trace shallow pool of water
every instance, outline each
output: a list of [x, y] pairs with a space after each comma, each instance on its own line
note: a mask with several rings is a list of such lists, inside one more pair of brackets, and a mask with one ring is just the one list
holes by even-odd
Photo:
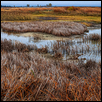
[[[82, 45], [84, 49], [86, 46], [90, 46], [90, 51], [86, 53], [82, 53], [84, 54], [78, 57], [79, 59], [84, 58], [88, 59], [86, 60], [92, 59], [98, 62], [99, 61], [101, 61], [101, 53], [100, 52], [98, 53], [94, 53], [95, 51], [98, 52], [100, 50], [101, 52], [101, 45], [100, 45], [96, 43], [91, 42], [93, 41], [81, 42], [83, 40], [81, 39], [82, 37], [81, 35], [80, 38], [76, 38], [73, 40], [71, 41], [75, 42], [73, 46], [73, 47], [77, 46], [79, 50], [82, 48]], [[47, 44], [50, 49], [51, 45], [52, 44], [57, 40], [39, 40], [37, 41], [31, 40], [31, 37], [17, 36], [13, 34], [14, 33], [8, 34], [6, 33], [1, 30], [1, 39], [5, 39], [5, 37], [8, 41], [10, 39], [14, 41], [15, 41], [15, 40], [28, 45], [28, 44], [35, 45], [39, 48], [43, 46], [44, 48], [45, 44], [46, 46]], [[100, 35], [101, 35], [101, 28], [93, 29], [89, 28], [89, 32], [85, 33], [88, 35], [91, 34], [96, 33]], [[66, 58], [64, 57], [64, 60], [66, 60], [67, 56]], [[84, 36], [86, 36], [85, 34]], [[63, 55], [65, 56], [67, 55]]]
[[97, 34], [101, 35], [101, 28], [96, 28], [98, 29], [89, 29], [89, 32], [85, 33], [89, 35], [90, 34], [96, 33]]
[[4, 32], [1, 32], [1, 39], [5, 39], [10, 40], [10, 39], [14, 41], [15, 41], [15, 40], [28, 45], [28, 44], [35, 45], [39, 48], [43, 46], [42, 45], [44, 46], [48, 44], [51, 44], [49, 43], [54, 41], [52, 40], [41, 40], [35, 41], [31, 40], [31, 37], [17, 36], [13, 34], [8, 34]]

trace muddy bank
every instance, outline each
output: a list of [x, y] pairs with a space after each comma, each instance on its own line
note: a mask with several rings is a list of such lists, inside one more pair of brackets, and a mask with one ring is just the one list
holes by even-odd
[[92, 26], [88, 27], [88, 30], [93, 29], [97, 29], [101, 28], [101, 24], [93, 24]]
[[83, 33], [88, 31], [87, 26], [84, 26], [86, 25], [80, 23], [70, 22], [69, 21], [65, 22], [64, 21], [62, 22], [46, 22], [37, 21], [33, 22], [2, 22], [1, 24], [1, 28], [2, 26], [3, 30], [10, 32], [16, 32], [20, 33], [27, 32], [40, 32], [52, 34], [58, 36], [63, 36], [78, 35], [83, 34]]
[[[16, 36], [31, 37], [32, 39], [35, 38], [35, 36], [39, 36], [41, 38], [41, 40], [71, 40], [72, 39], [73, 41], [74, 37], [72, 38], [72, 36], [69, 36], [69, 37], [64, 37], [64, 36], [56, 36], [51, 34], [43, 33], [42, 32], [27, 32], [27, 33], [19, 33], [19, 34], [15, 34]], [[80, 36], [80, 35], [76, 35], [76, 36]], [[75, 35], [74, 36], [75, 36]]]

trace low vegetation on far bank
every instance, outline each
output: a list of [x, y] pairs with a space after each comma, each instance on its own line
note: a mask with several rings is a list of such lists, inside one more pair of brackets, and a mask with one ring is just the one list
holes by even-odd
[[44, 8], [38, 7], [40, 8], [20, 8], [15, 7], [11, 8], [1, 8], [1, 21], [35, 21], [50, 20], [57, 21], [55, 20], [75, 21], [86, 22], [84, 23], [90, 22], [101, 23], [101, 7], [58, 7]]

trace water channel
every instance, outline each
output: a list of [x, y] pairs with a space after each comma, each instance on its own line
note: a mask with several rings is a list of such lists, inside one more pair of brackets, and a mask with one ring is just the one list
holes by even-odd
[[[86, 60], [93, 59], [97, 62], [101, 61], [101, 44], [99, 44], [96, 42], [97, 43], [90, 41], [84, 42], [80, 42], [82, 41], [81, 37], [82, 38], [81, 36], [78, 38], [75, 37], [72, 41], [73, 43], [74, 41], [74, 43], [73, 47], [77, 46], [80, 51], [80, 47], [81, 49], [83, 45], [84, 49], [86, 45], [91, 47], [90, 51], [86, 53], [84, 52], [80, 57], [79, 55], [78, 59], [85, 58]], [[4, 32], [3, 31], [1, 27], [1, 38], [2, 40], [6, 38], [8, 40], [12, 39], [10, 40], [14, 41], [15, 41], [15, 40], [25, 44], [35, 45], [39, 48], [43, 46], [41, 45], [46, 46], [44, 45], [49, 45], [49, 49], [51, 45], [52, 44], [57, 40], [39, 40], [35, 42], [31, 37], [17, 36], [17, 34], [15, 35], [12, 33], [8, 34], [10, 33]], [[99, 28], [95, 28], [89, 27], [88, 30], [89, 28], [89, 32], [85, 32], [85, 35], [82, 36], [84, 36], [95, 33], [101, 35], [101, 27]], [[63, 60], [66, 60], [67, 57], [64, 57]], [[63, 55], [66, 56], [66, 55], [67, 54]]]

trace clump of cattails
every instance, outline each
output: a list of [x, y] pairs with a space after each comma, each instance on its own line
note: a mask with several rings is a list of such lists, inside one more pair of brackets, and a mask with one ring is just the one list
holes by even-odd
[[85, 65], [85, 69], [88, 71], [89, 70], [91, 70], [91, 68], [95, 68], [96, 66], [96, 62], [91, 60], [88, 60]]
[[83, 40], [83, 41], [87, 40], [100, 41], [101, 41], [101, 35], [95, 33], [93, 34], [89, 34], [89, 35], [84, 37]]
[[57, 52], [52, 56], [55, 58], [62, 58], [63, 57], [61, 52]]
[[19, 42], [16, 41], [12, 42], [12, 40], [11, 40], [3, 39], [5, 40], [1, 40], [1, 50], [5, 51], [6, 52], [13, 52], [11, 51], [15, 52], [13, 51], [22, 52], [28, 52], [32, 50], [36, 49], [36, 45], [33, 46], [32, 44], [32, 46], [30, 45], [23, 44]]
[[39, 53], [48, 53], [48, 48], [46, 47], [41, 47], [43, 48], [38, 48], [36, 51]]
[[97, 41], [101, 39], [101, 35], [97, 34], [90, 34], [89, 36], [89, 40], [93, 40]]

